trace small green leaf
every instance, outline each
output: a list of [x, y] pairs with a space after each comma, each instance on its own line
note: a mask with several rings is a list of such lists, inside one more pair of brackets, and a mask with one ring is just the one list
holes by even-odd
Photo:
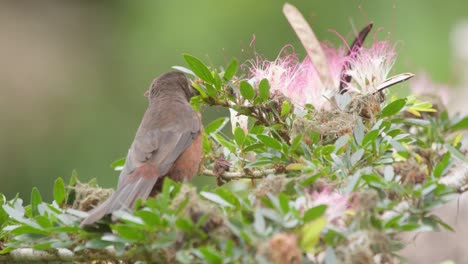
[[350, 159], [351, 165], [352, 166], [354, 166], [362, 157], [364, 153], [364, 149], [359, 149], [354, 153], [352, 154]]
[[70, 178], [68, 186], [75, 186], [75, 184], [79, 182], [78, 174], [76, 170], [73, 170]]
[[387, 105], [382, 111], [381, 117], [387, 117], [398, 113], [406, 104], [406, 99], [399, 99], [397, 100], [396, 100]]
[[285, 169], [288, 171], [300, 170], [304, 169], [304, 164], [298, 163], [290, 163], [292, 164], [288, 164]]
[[264, 135], [257, 135], [257, 138], [264, 144], [269, 147], [277, 150], [281, 150], [282, 146], [281, 142], [271, 137]]
[[6, 203], [6, 199], [4, 195], [0, 193], [0, 228], [8, 219], [8, 214], [4, 211], [3, 206]]
[[262, 166], [269, 165], [274, 163], [274, 161], [269, 159], [264, 159], [262, 160], [258, 160], [247, 164], [245, 167], [246, 168], [260, 167]]
[[178, 218], [175, 223], [177, 227], [183, 231], [188, 232], [192, 231], [194, 229], [194, 225], [192, 221], [184, 218]]
[[213, 73], [214, 83], [214, 87], [216, 91], [217, 91], [221, 90], [222, 82], [221, 77], [218, 75], [220, 74], [215, 71]]
[[229, 121], [229, 118], [225, 117], [221, 117], [223, 118], [219, 118], [213, 121], [204, 128], [206, 129], [204, 129], [207, 134], [216, 133], [220, 131]]
[[269, 99], [270, 91], [270, 87], [269, 83], [267, 79], [263, 79], [260, 81], [259, 88], [259, 97], [263, 103]]
[[201, 79], [209, 83], [214, 83], [214, 79], [210, 71], [206, 65], [200, 60], [197, 58], [193, 56], [188, 54], [184, 54], [183, 56], [188, 65], [195, 74]]
[[357, 144], [362, 145], [362, 143], [364, 136], [364, 125], [361, 118], [358, 118], [356, 126], [354, 129], [353, 134]]
[[239, 87], [241, 95], [246, 99], [248, 100], [252, 100], [255, 96], [255, 91], [253, 87], [246, 81], [242, 81], [240, 84], [240, 87]]
[[290, 211], [290, 205], [289, 207], [290, 201], [288, 197], [288, 196], [283, 193], [280, 193], [278, 197], [280, 207], [284, 215]]
[[111, 225], [111, 228], [119, 234], [122, 238], [133, 241], [139, 241], [143, 242], [147, 239], [145, 234], [141, 231], [133, 227], [132, 227], [125, 225]]
[[60, 178], [57, 178], [54, 185], [53, 194], [55, 202], [60, 206], [65, 200], [66, 198], [66, 192], [65, 185], [63, 179], [59, 177]]
[[244, 148], [244, 152], [246, 153], [250, 151], [253, 151], [260, 148], [264, 147], [264, 144], [258, 143], [254, 144], [248, 146]]
[[320, 233], [327, 223], [327, 221], [325, 218], [321, 217], [310, 223], [303, 226], [301, 230], [302, 235], [300, 241], [300, 245], [302, 249], [306, 252], [314, 252], [314, 248], [317, 244], [319, 242], [320, 234]]
[[33, 187], [31, 194], [31, 201], [32, 215], [35, 216], [39, 215], [38, 206], [38, 205], [42, 203], [42, 198], [39, 191], [36, 187]]
[[303, 218], [304, 222], [309, 222], [315, 220], [320, 217], [324, 214], [327, 208], [327, 205], [318, 205], [307, 210], [304, 214]]
[[465, 117], [461, 120], [455, 124], [451, 126], [451, 129], [454, 131], [459, 130], [468, 129], [468, 116], [466, 117]]
[[217, 194], [222, 198], [228, 202], [236, 207], [240, 206], [240, 202], [238, 197], [232, 193], [232, 192], [225, 188], [219, 188], [216, 190], [216, 194]]
[[344, 147], [348, 144], [350, 138], [349, 135], [346, 134], [337, 139], [334, 145], [335, 145], [335, 152], [338, 152]]
[[281, 109], [281, 114], [280, 112], [281, 117], [283, 117], [290, 113], [292, 108], [291, 104], [287, 101], [283, 101]]
[[258, 234], [262, 235], [264, 234], [266, 229], [266, 225], [265, 220], [260, 210], [256, 210], [254, 216], [254, 221], [253, 226]]
[[246, 137], [245, 133], [241, 127], [237, 126], [234, 131], [234, 138], [237, 144], [237, 145], [242, 146], [244, 142]]
[[238, 63], [236, 59], [232, 59], [226, 69], [224, 73], [224, 78], [229, 81], [230, 80], [231, 80], [236, 73], [237, 72], [238, 64]]
[[433, 175], [435, 178], [439, 178], [441, 177], [444, 170], [447, 166], [450, 160], [451, 155], [450, 152], [446, 152], [442, 159], [436, 164], [433, 171]]
[[124, 157], [122, 158], [121, 158], [115, 161], [111, 164], [111, 168], [112, 168], [116, 171], [121, 171], [123, 168], [125, 164], [126, 158]]
[[468, 162], [468, 161], [464, 154], [459, 151], [459, 150], [455, 148], [450, 144], [444, 144], [444, 147], [450, 152], [452, 156], [464, 162]]
[[213, 264], [219, 264], [223, 263], [223, 257], [217, 252], [213, 249], [208, 247], [203, 247], [199, 248], [199, 251], [203, 257], [208, 263]]
[[369, 143], [374, 142], [376, 138], [377, 138], [379, 134], [379, 130], [373, 130], [369, 132], [364, 136], [362, 143], [362, 146], [366, 146]]
[[200, 195], [206, 199], [211, 201], [223, 207], [234, 207], [234, 206], [215, 193], [207, 192], [202, 191], [201, 193], [200, 191]]
[[210, 97], [216, 97], [217, 95], [217, 91], [213, 86], [209, 84], [205, 84], [206, 92]]

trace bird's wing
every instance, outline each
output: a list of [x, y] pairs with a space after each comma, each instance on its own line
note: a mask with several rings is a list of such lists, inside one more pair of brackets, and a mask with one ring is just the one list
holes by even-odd
[[[119, 179], [119, 183], [117, 189], [111, 197], [104, 203], [90, 211], [88, 217], [82, 222], [82, 226], [91, 224], [102, 218], [105, 215], [120, 209], [131, 209], [138, 198], [145, 199], [149, 196], [153, 188], [160, 176], [164, 176], [170, 169], [176, 160], [192, 143], [201, 130], [201, 126], [200, 119], [191, 106], [187, 103], [176, 116], [179, 118], [172, 118], [171, 114], [156, 115], [155, 118], [149, 119], [145, 117], [152, 114], [147, 111], [137, 134], [127, 156], [126, 163]], [[147, 128], [154, 127], [151, 129], [142, 129], [142, 127]], [[159, 108], [154, 111], [160, 113]]]

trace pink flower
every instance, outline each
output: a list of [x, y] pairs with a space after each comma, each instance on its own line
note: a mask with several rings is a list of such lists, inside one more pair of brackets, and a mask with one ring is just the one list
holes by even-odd
[[349, 56], [348, 59], [350, 66], [346, 73], [347, 75], [351, 76], [351, 82], [348, 86], [348, 90], [353, 92], [365, 94], [376, 92], [378, 86], [386, 80], [391, 69], [394, 64], [396, 57], [395, 47], [387, 41], [377, 41], [369, 49], [363, 48], [358, 49], [356, 56]]
[[327, 207], [325, 212], [325, 216], [328, 220], [330, 222], [340, 228], [344, 228], [345, 226], [344, 218], [347, 211], [355, 207], [355, 206], [351, 201], [352, 196], [348, 194], [342, 194], [335, 191], [330, 187], [326, 187], [321, 191], [315, 191], [311, 193], [306, 193], [304, 196], [300, 197], [294, 202], [297, 209], [303, 213], [309, 209], [316, 206], [321, 205], [326, 205]]
[[251, 65], [249, 68], [250, 77], [255, 83], [265, 78], [270, 82], [271, 91], [278, 91], [290, 99], [295, 106], [302, 108], [307, 104], [311, 104], [317, 109], [330, 109], [331, 105], [329, 101], [338, 91], [343, 66], [347, 60], [351, 66], [346, 70], [346, 74], [352, 76], [352, 80], [348, 87], [348, 91], [367, 94], [375, 91], [376, 87], [386, 79], [389, 72], [394, 63], [396, 56], [394, 46], [390, 45], [388, 41], [377, 41], [369, 48], [361, 47], [357, 52], [356, 56], [346, 56], [346, 50], [343, 48], [336, 48], [329, 44], [322, 43], [322, 47], [329, 67], [333, 87], [325, 87], [323, 83], [320, 79], [314, 64], [308, 56], [301, 62], [295, 53], [282, 56], [284, 48], [273, 62], [257, 57], [256, 61], [251, 61]]

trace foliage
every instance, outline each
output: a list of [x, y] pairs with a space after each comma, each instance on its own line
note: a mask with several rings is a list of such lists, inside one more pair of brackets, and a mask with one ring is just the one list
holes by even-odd
[[[190, 101], [197, 110], [210, 105], [232, 109], [232, 118], [222, 117], [207, 125], [203, 133], [204, 167], [201, 174], [216, 176], [220, 186], [197, 190], [188, 183], [177, 183], [165, 178], [162, 190], [156, 197], [139, 202], [133, 212], [120, 211], [113, 214], [117, 221], [106, 218], [97, 226], [80, 228], [79, 223], [88, 209], [108, 196], [109, 192], [97, 188], [94, 182], [80, 184], [75, 172], [67, 186], [60, 177], [55, 183], [52, 203], [44, 202], [37, 187], [32, 190], [30, 202], [26, 206], [20, 196], [9, 200], [0, 196], [0, 253], [7, 257], [11, 251], [20, 248], [30, 248], [52, 252], [58, 248], [72, 249], [76, 261], [88, 260], [92, 254], [96, 259], [156, 262], [206, 263], [298, 263], [302, 261], [322, 263], [360, 263], [375, 259], [392, 260], [402, 246], [397, 239], [398, 233], [452, 229], [431, 213], [433, 209], [455, 198], [458, 191], [439, 182], [448, 173], [455, 163], [466, 162], [458, 130], [467, 128], [467, 118], [450, 118], [446, 112], [434, 112], [431, 102], [423, 102], [412, 96], [376, 102], [374, 95], [357, 95], [347, 99], [336, 96], [338, 106], [341, 99], [351, 101], [348, 106], [330, 110], [316, 109], [310, 104], [301, 109], [282, 94], [272, 90], [267, 78], [254, 82], [241, 75], [237, 61], [233, 59], [224, 70], [209, 67], [196, 57], [184, 54], [189, 69], [178, 67], [193, 76], [193, 86], [199, 93]], [[232, 135], [222, 130], [230, 121], [233, 126]], [[121, 169], [123, 159], [112, 165]]]

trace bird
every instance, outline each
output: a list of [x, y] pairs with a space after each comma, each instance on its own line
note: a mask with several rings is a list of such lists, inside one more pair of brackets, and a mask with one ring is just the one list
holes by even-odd
[[132, 209], [138, 199], [146, 200], [150, 195], [154, 196], [158, 191], [165, 176], [177, 181], [189, 180], [198, 173], [202, 157], [202, 128], [201, 117], [193, 108], [189, 102], [195, 91], [186, 76], [182, 72], [172, 71], [161, 75], [153, 81], [145, 95], [149, 101], [149, 105], [143, 117], [132, 144], [129, 149], [123, 169], [120, 174], [116, 191], [104, 202], [91, 210], [81, 223], [81, 227], [92, 225], [106, 215], [116, 211]]

